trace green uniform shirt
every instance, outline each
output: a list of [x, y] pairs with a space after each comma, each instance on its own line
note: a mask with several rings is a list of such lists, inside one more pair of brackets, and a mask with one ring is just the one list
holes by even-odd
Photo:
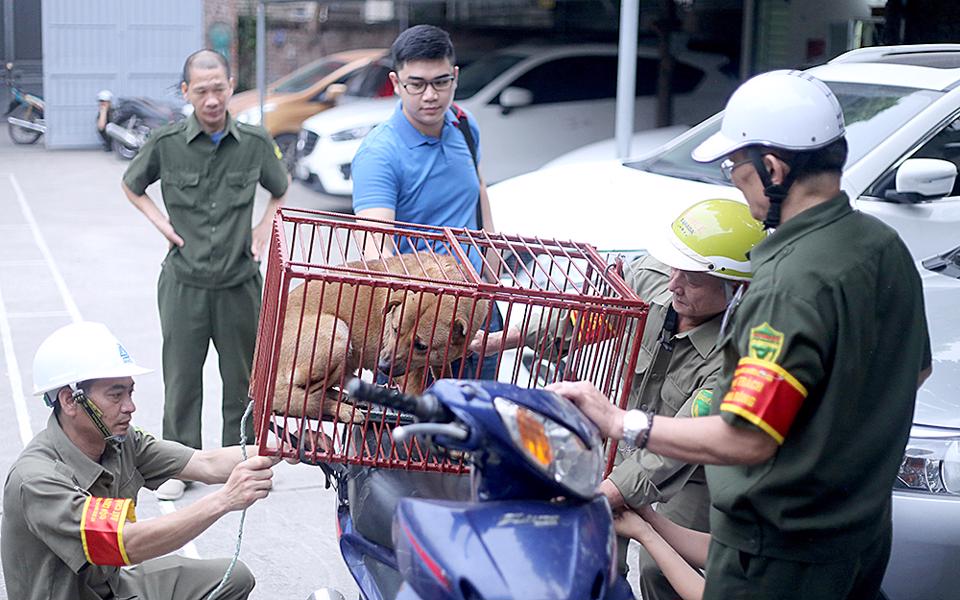
[[[628, 406], [666, 416], [690, 417], [709, 414], [714, 385], [722, 364], [722, 358], [717, 345], [721, 316], [716, 317], [688, 331], [674, 335], [667, 341], [672, 350], [667, 350], [660, 341], [673, 294], [667, 289], [671, 269], [648, 255], [625, 264], [624, 278], [629, 287], [650, 305], [644, 329]], [[615, 467], [609, 478], [620, 491], [628, 505], [636, 508], [656, 502], [666, 502], [675, 496], [689, 483], [701, 484], [689, 504], [700, 506], [704, 515], [701, 519], [680, 519], [686, 527], [696, 521], [706, 522], [707, 497], [703, 467], [664, 457], [645, 450], [625, 452], [621, 450]], [[543, 347], [543, 331], [553, 335], [547, 343], [566, 348], [574, 332], [567, 311], [561, 311], [548, 322], [531, 319], [531, 329], [525, 339], [525, 344], [533, 348]], [[688, 516], [698, 511], [690, 507], [677, 506]]]
[[178, 280], [189, 285], [206, 288], [222, 288], [233, 287], [253, 276], [259, 269], [251, 254], [251, 228], [253, 204], [258, 182], [277, 198], [283, 196], [288, 186], [288, 178], [275, 145], [264, 129], [236, 122], [228, 114], [225, 134], [218, 145], [203, 131], [195, 116], [155, 130], [127, 169], [123, 181], [134, 194], [142, 195], [148, 186], [159, 179], [165, 206], [174, 229], [184, 241], [183, 247], [171, 247], [164, 264]]
[[99, 463], [93, 461], [77, 448], [62, 430], [55, 415], [51, 414], [47, 427], [28, 444], [9, 472], [4, 489], [2, 524], [0, 528], [0, 549], [7, 592], [12, 600], [92, 600], [112, 597], [117, 592], [120, 568], [92, 565], [87, 561], [81, 536], [82, 510], [87, 496], [136, 499], [141, 486], [154, 490], [165, 481], [181, 472], [195, 451], [175, 443], [160, 440], [134, 429], [123, 443], [108, 443]]
[[[721, 342], [725, 360], [713, 410], [736, 426], [757, 427], [783, 440], [773, 459], [755, 466], [706, 467], [712, 502], [711, 532], [720, 543], [757, 555], [810, 562], [834, 561], [861, 551], [889, 526], [892, 485], [900, 464], [911, 424], [919, 373], [931, 363], [921, 284], [913, 259], [895, 231], [874, 218], [852, 210], [844, 194], [795, 216], [752, 250], [753, 283], [731, 319], [731, 327]], [[767, 398], [759, 391], [752, 410], [750, 386], [759, 381], [742, 375], [733, 380], [737, 365], [751, 363], [776, 374], [762, 390], [777, 390]]]
[[[721, 317], [716, 317], [690, 330], [662, 340], [662, 333], [673, 295], [667, 288], [671, 269], [649, 256], [627, 264], [625, 279], [627, 284], [650, 303], [628, 407], [654, 411], [658, 415], [684, 418], [709, 414], [713, 391], [722, 362], [722, 356], [717, 346]], [[617, 464], [609, 477], [630, 507], [637, 508], [656, 502], [668, 503], [659, 510], [681, 525], [704, 529], [708, 504], [704, 470], [701, 465], [693, 465], [644, 450], [625, 452], [620, 450]]]

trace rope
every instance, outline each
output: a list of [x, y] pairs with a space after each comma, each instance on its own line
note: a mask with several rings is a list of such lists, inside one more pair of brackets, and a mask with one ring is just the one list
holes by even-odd
[[[211, 600], [217, 596], [224, 587], [231, 574], [234, 569], [239, 557], [241, 547], [246, 510], [246, 507], [241, 514], [237, 537], [236, 548], [232, 559], [223, 577], [218, 585], [211, 593], [206, 596], [205, 600]], [[243, 461], [247, 459], [245, 426], [253, 407], [252, 399], [247, 406], [241, 421], [240, 430], [240, 447]]]

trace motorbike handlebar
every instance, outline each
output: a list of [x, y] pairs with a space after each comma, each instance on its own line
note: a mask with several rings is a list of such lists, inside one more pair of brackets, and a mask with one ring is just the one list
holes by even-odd
[[354, 378], [347, 383], [346, 390], [351, 397], [392, 408], [415, 415], [419, 421], [449, 422], [454, 419], [453, 414], [432, 395], [428, 394], [417, 396], [405, 394], [398, 391], [364, 382], [358, 378]]

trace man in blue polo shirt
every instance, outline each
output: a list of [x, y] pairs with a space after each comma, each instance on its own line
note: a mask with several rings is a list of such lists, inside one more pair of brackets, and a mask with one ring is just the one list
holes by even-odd
[[[472, 140], [473, 150], [459, 124], [455, 108], [451, 110], [458, 74], [453, 44], [445, 31], [431, 25], [417, 25], [402, 32], [390, 48], [395, 70], [388, 75], [400, 100], [391, 118], [367, 135], [352, 162], [352, 176], [354, 181], [353, 206], [356, 216], [446, 227], [493, 230], [486, 189], [473, 158], [474, 151], [478, 162], [480, 132], [471, 114], [465, 114]], [[377, 249], [368, 244], [366, 252], [370, 258], [393, 253], [393, 244], [377, 244]], [[494, 376], [496, 356], [485, 359], [483, 373], [484, 378]], [[475, 251], [470, 253], [471, 264], [482, 274], [482, 260]], [[395, 251], [402, 253], [412, 251], [406, 239], [397, 240]], [[490, 331], [502, 330], [499, 314], [495, 314]], [[472, 365], [468, 365], [463, 376], [471, 376]]]
[[[475, 167], [470, 148], [451, 107], [458, 75], [452, 42], [445, 31], [431, 25], [417, 25], [399, 34], [391, 49], [394, 69], [389, 76], [400, 101], [390, 119], [376, 128], [365, 139], [352, 162], [352, 176], [354, 180], [353, 208], [357, 216], [441, 226], [491, 229], [485, 187]], [[479, 131], [471, 114], [466, 114], [479, 160]], [[484, 214], [483, 223], [478, 222], [478, 201]]]

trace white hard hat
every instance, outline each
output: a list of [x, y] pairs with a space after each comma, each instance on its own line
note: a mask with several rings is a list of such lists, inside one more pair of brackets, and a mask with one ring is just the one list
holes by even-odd
[[33, 366], [34, 394], [38, 395], [57, 390], [65, 386], [93, 379], [125, 377], [148, 373], [152, 370], [138, 366], [117, 338], [102, 323], [88, 322], [78, 322], [63, 327], [54, 332], [43, 341], [35, 354]]
[[97, 97], [97, 101], [112, 101], [113, 95], [110, 90], [105, 89], [98, 92]]
[[842, 110], [836, 97], [825, 83], [806, 73], [799, 71], [778, 70], [757, 75], [740, 86], [733, 94], [727, 103], [720, 131], [710, 137], [693, 150], [692, 159], [701, 162], [712, 162], [745, 147], [756, 145], [795, 151], [806, 151], [822, 148], [843, 136], [845, 131]]

